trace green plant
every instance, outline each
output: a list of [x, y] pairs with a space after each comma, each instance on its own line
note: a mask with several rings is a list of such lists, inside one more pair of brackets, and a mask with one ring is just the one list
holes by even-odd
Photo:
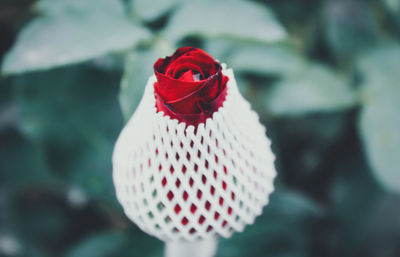
[[[171, 54], [177, 46], [189, 45], [201, 47], [218, 59], [234, 69], [241, 91], [259, 114], [272, 139], [279, 174], [275, 192], [265, 212], [253, 225], [231, 239], [222, 240], [218, 256], [398, 256], [400, 237], [400, 160], [400, 85], [400, 2], [395, 0], [258, 1], [220, 0], [216, 1], [160, 0], [40, 0], [35, 3], [12, 46], [2, 60], [2, 74], [0, 92], [0, 256], [162, 256], [162, 244], [146, 235], [128, 221], [115, 199], [111, 176], [111, 156], [114, 143], [123, 124], [135, 110], [155, 61], [160, 57]], [[9, 33], [15, 33], [19, 18], [7, 24]], [[11, 4], [6, 1], [0, 3], [5, 8]]]

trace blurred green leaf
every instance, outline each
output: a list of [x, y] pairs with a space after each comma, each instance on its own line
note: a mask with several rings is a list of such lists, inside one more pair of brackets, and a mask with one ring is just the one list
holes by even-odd
[[258, 47], [250, 46], [238, 49], [233, 53], [229, 63], [236, 71], [250, 72], [260, 74], [282, 74], [284, 75], [294, 73], [302, 68], [304, 64], [300, 56], [296, 54], [293, 50], [288, 47], [277, 45], [270, 45], [272, 46]]
[[277, 74], [281, 75], [285, 75], [297, 72], [303, 68], [304, 68], [305, 62], [303, 59], [294, 49], [287, 45], [277, 44], [260, 44], [228, 40], [226, 39], [208, 39], [205, 47], [208, 52], [216, 58], [223, 62], [227, 63], [228, 67], [232, 67], [235, 72], [244, 72], [263, 75], [273, 75]]
[[9, 132], [0, 136], [1, 143], [0, 146], [0, 157], [1, 155], [0, 168], [1, 171], [0, 176], [0, 184], [6, 183], [7, 185], [11, 186], [15, 189], [21, 189], [20, 187], [29, 185], [47, 183], [56, 181], [50, 170], [46, 161], [45, 155], [41, 146], [30, 142], [17, 133], [13, 132]]
[[125, 120], [128, 120], [131, 116], [140, 102], [144, 91], [144, 89], [150, 76], [153, 75], [152, 66], [159, 56], [151, 48], [150, 50], [140, 51], [130, 53], [127, 57], [124, 74], [121, 83], [120, 94], [119, 98], [121, 107]]
[[137, 51], [132, 52], [128, 55], [127, 60], [125, 65], [125, 69], [123, 77], [121, 81], [120, 93], [119, 98], [121, 107], [125, 120], [127, 121], [135, 110], [139, 103], [142, 97], [145, 87], [150, 76], [154, 74], [153, 66], [157, 59], [163, 57], [171, 51], [167, 50], [162, 46], [156, 44], [156, 45], [148, 49]]
[[119, 233], [111, 232], [101, 232], [103, 233], [98, 233], [86, 239], [78, 244], [69, 251], [64, 257], [103, 257], [120, 256], [116, 254], [124, 244], [126, 240], [123, 234]]
[[107, 54], [103, 56], [98, 57], [91, 62], [91, 64], [95, 67], [100, 69], [106, 72], [114, 72], [119, 73], [123, 70], [124, 64], [125, 66], [126, 53], [122, 52], [120, 53], [113, 53]]
[[237, 38], [267, 43], [276, 42], [282, 40], [287, 36], [285, 30], [281, 25], [270, 10], [266, 7], [252, 2], [236, 0], [230, 1], [191, 1], [186, 4], [175, 12], [163, 33], [165, 37], [175, 42], [187, 36], [199, 35], [206, 37], [222, 37]]
[[27, 256], [44, 257], [50, 257], [50, 255], [42, 248], [28, 240], [24, 240], [20, 237], [15, 235], [11, 233], [4, 233], [4, 232], [0, 234], [0, 256], [5, 257], [23, 257]]
[[275, 193], [271, 197], [271, 204], [266, 208], [266, 213], [270, 215], [277, 215], [276, 217], [282, 215], [288, 218], [281, 221], [288, 221], [299, 220], [310, 217], [310, 216], [317, 217], [323, 214], [324, 212], [323, 208], [311, 199], [305, 195], [300, 192], [283, 188], [278, 188]]
[[[61, 15], [65, 15], [65, 13], [74, 13], [84, 15], [88, 13], [88, 11], [102, 14], [105, 12], [109, 11], [117, 13], [121, 13], [123, 11], [121, 3], [119, 0], [115, 1], [99, 0], [101, 1], [91, 0], [39, 0], [34, 4], [34, 9], [41, 13], [46, 15], [55, 17]], [[94, 4], [98, 2], [100, 4]]]
[[135, 45], [142, 40], [149, 37], [149, 32], [131, 21], [125, 14], [120, 1], [99, 0], [95, 1], [62, 0], [56, 1], [42, 0], [39, 4], [39, 10], [42, 10], [46, 14], [34, 19], [25, 26], [20, 33], [16, 42], [3, 61], [2, 72], [8, 74], [20, 73], [30, 71], [48, 69], [59, 66], [84, 61], [95, 57], [100, 56], [112, 51], [118, 51], [127, 49]]
[[400, 20], [400, 1], [398, 0], [382, 0], [386, 6], [393, 14], [398, 16]]
[[12, 224], [19, 235], [24, 239], [43, 249], [53, 251], [59, 247], [63, 242], [69, 230], [70, 213], [65, 207], [59, 193], [55, 190], [51, 190], [45, 187], [39, 186], [33, 186], [25, 190], [19, 190], [13, 200], [13, 215]]
[[275, 119], [267, 123], [268, 134], [271, 139], [274, 152], [277, 158], [275, 164], [279, 172], [279, 177], [284, 180], [286, 184], [301, 188], [306, 192], [310, 193], [318, 199], [323, 198], [334, 176], [334, 168], [341, 159], [340, 153], [349, 147], [343, 145], [344, 140], [348, 142], [346, 138], [347, 134], [353, 131], [352, 112], [326, 112], [300, 116], [294, 116]]
[[117, 92], [119, 76], [102, 72], [86, 66], [82, 65], [47, 72], [43, 72], [16, 77], [13, 82], [15, 96], [18, 106], [20, 119], [19, 124], [22, 131], [35, 141], [62, 145], [72, 147], [82, 139], [98, 144], [101, 140], [112, 141], [121, 125], [116, 97], [109, 97]]
[[123, 257], [130, 257], [155, 256], [161, 257], [164, 244], [159, 240], [144, 233], [137, 228], [134, 230], [126, 230], [122, 232], [110, 231], [99, 232], [88, 237], [78, 243], [69, 250], [65, 257], [110, 257], [114, 256]]
[[337, 0], [335, 1], [326, 1], [324, 7], [323, 16], [324, 28], [323, 32], [325, 35], [328, 45], [332, 50], [334, 54], [334, 57], [340, 61], [345, 58], [346, 60], [351, 56], [356, 54], [370, 46], [374, 42], [376, 31], [376, 25], [374, 19], [372, 19], [371, 9], [368, 8], [368, 4], [366, 1], [354, 0]]
[[167, 13], [167, 12], [171, 10], [184, 0], [171, 0], [167, 1], [163, 0], [133, 0], [132, 7], [132, 13], [137, 16], [141, 18], [142, 20], [149, 21], [156, 19]]
[[363, 107], [361, 111], [359, 122], [359, 127], [360, 131], [370, 163], [378, 180], [389, 190], [400, 192], [400, 137], [399, 133], [400, 129], [400, 117], [399, 113], [400, 107], [400, 88], [398, 84], [400, 80], [400, 46], [396, 43], [392, 44], [386, 44], [370, 52], [361, 58], [359, 62], [359, 68], [364, 76], [364, 82], [362, 90], [363, 98]]
[[151, 236], [148, 234], [140, 230], [136, 226], [134, 230], [127, 230], [125, 234], [126, 242], [125, 246], [120, 248], [119, 252], [114, 256], [125, 257], [141, 257], [145, 256], [152, 257], [162, 257], [165, 245], [165, 243], [156, 238]]
[[330, 212], [330, 218], [334, 220], [335, 224], [335, 229], [331, 233], [337, 233], [337, 238], [338, 244], [342, 245], [341, 250], [341, 256], [352, 256], [357, 255], [361, 247], [365, 246], [365, 239], [370, 233], [366, 231], [369, 224], [371, 216], [379, 205], [384, 195], [378, 184], [372, 174], [366, 162], [366, 158], [362, 152], [359, 145], [349, 145], [344, 152], [338, 154], [344, 156], [335, 165], [335, 175], [332, 179], [332, 188], [330, 191], [332, 204], [332, 208]]
[[364, 236], [362, 244], [362, 248], [360, 252], [362, 256], [385, 256], [383, 255], [392, 256], [398, 256], [400, 252], [399, 246], [400, 232], [400, 196], [397, 194], [389, 194], [383, 198], [373, 211], [374, 211], [369, 217], [369, 223], [365, 228]]
[[[235, 49], [243, 45], [239, 43], [243, 41], [241, 41], [228, 39], [226, 38], [209, 38], [205, 40], [204, 47], [205, 50], [216, 59], [222, 62], [226, 63], [228, 58], [232, 53]], [[237, 45], [240, 44], [239, 46]]]
[[274, 115], [302, 115], [313, 112], [321, 112], [334, 111], [346, 109], [355, 105], [357, 101], [356, 95], [349, 85], [350, 82], [345, 78], [322, 65], [312, 64], [301, 72], [288, 77], [274, 85], [268, 93], [265, 103], [267, 109]]
[[74, 185], [79, 185], [82, 190], [90, 196], [100, 198], [110, 197], [114, 200], [111, 176], [111, 158], [112, 148], [122, 124], [122, 119], [117, 99], [119, 76], [106, 73], [81, 65], [44, 72], [29, 74], [16, 77], [13, 84], [20, 112], [19, 128], [32, 140], [42, 145], [51, 161], [51, 165], [58, 176], [62, 177]]
[[303, 256], [309, 243], [311, 230], [308, 224], [322, 215], [324, 211], [322, 208], [310, 199], [300, 193], [281, 188], [271, 195], [270, 203], [264, 209], [264, 213], [256, 219], [255, 223], [246, 227], [245, 231], [241, 233], [235, 233], [231, 239], [221, 239], [220, 242], [217, 257], [229, 256], [231, 257], [254, 256], [258, 256], [262, 253], [266, 256], [287, 256], [287, 254], [296, 252], [298, 256]]
[[90, 197], [99, 200], [106, 200], [113, 203], [116, 203], [114, 188], [112, 181], [111, 173], [112, 169], [111, 164], [112, 145], [106, 149], [102, 148], [98, 149], [94, 147], [87, 147], [81, 146], [82, 149], [73, 153], [68, 153], [68, 162], [64, 162], [64, 166], [61, 171], [65, 174], [68, 183], [79, 188]]

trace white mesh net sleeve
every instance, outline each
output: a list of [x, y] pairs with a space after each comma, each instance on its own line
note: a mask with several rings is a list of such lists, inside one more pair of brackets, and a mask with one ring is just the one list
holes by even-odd
[[253, 223], [255, 217], [261, 214], [263, 208], [268, 202], [269, 195], [273, 190], [273, 181], [276, 174], [273, 155], [265, 129], [259, 122], [257, 114], [251, 110], [250, 105], [239, 93], [232, 70], [224, 68], [222, 73], [229, 77], [227, 95], [222, 107], [215, 112], [212, 118], [207, 119], [205, 124], [199, 124], [197, 128], [181, 123], [156, 110], [153, 84], [156, 80], [155, 76], [150, 77], [142, 99], [136, 111], [122, 131], [115, 146], [113, 157], [113, 177], [118, 200], [122, 205], [127, 216], [144, 231], [165, 241], [174, 240], [193, 240], [211, 238], [217, 236], [229, 237], [235, 231], [242, 231], [246, 225]]

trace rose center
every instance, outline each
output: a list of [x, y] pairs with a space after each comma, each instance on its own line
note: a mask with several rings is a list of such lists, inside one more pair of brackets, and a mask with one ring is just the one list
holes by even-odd
[[183, 73], [182, 74], [179, 78], [179, 79], [184, 81], [193, 82], [200, 81], [201, 79], [201, 74], [196, 72], [193, 72], [192, 70], [188, 70]]

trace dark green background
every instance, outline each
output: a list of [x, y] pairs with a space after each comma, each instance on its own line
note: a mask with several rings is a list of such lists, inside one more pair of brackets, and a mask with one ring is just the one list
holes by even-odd
[[141, 256], [162, 256], [163, 246], [161, 242], [143, 233], [126, 218], [115, 197], [111, 174], [111, 156], [114, 143], [125, 121], [135, 110], [156, 59], [171, 54], [177, 47], [190, 45], [201, 47], [233, 69], [241, 91], [258, 113], [272, 141], [278, 173], [270, 203], [252, 226], [228, 239], [221, 239], [217, 256], [320, 257], [353, 256], [400, 257], [400, 0], [314, 0], [227, 1], [151, 0], [0, 0], [0, 57], [2, 64], [2, 76], [0, 80], [0, 256], [59, 256], [72, 257]]

